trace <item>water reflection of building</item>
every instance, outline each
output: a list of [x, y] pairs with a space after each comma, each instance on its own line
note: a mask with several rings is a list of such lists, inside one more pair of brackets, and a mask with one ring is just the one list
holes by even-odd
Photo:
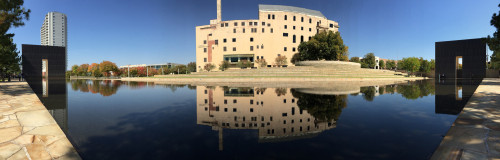
[[59, 78], [51, 78], [41, 83], [30, 83], [33, 90], [37, 95], [40, 100], [44, 105], [48, 111], [53, 117], [58, 124], [65, 133], [68, 129], [68, 106], [67, 87], [65, 79]]
[[435, 113], [446, 114], [458, 115], [466, 104], [477, 88], [481, 81], [477, 79], [449, 79], [445, 80], [441, 80], [436, 83], [435, 109]]
[[259, 134], [259, 142], [279, 141], [310, 137], [329, 129], [335, 128], [335, 120], [320, 121], [310, 114], [305, 110], [301, 110], [297, 104], [298, 99], [292, 95], [290, 89], [284, 88], [256, 88], [252, 87], [244, 88], [216, 87], [197, 86], [197, 124], [212, 126], [212, 129], [219, 131], [220, 150], [222, 150], [223, 133], [223, 129], [257, 129]]

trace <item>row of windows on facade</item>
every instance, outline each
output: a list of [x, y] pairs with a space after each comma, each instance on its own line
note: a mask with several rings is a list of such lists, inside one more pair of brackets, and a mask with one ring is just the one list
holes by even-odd
[[[251, 33], [257, 33], [257, 28], [251, 28]], [[246, 33], [246, 29], [244, 27], [242, 30], [242, 33]], [[235, 29], [237, 28], [233, 29], [233, 33], [237, 33], [237, 29]], [[265, 28], [260, 29], [262, 30], [262, 33], [265, 33]], [[270, 33], [273, 33], [273, 28], [271, 28], [270, 31]]]
[[[274, 129], [268, 129], [267, 132], [267, 134], [273, 134], [275, 133]], [[249, 127], [258, 127], [257, 123], [249, 123]], [[230, 127], [230, 123], [222, 123], [221, 125], [224, 127]], [[301, 125], [299, 128], [300, 133], [301, 132], [303, 131], [303, 127]], [[293, 133], [295, 132], [294, 127], [291, 127], [291, 132]], [[246, 125], [247, 124], [243, 123], [242, 122], [241, 127], [246, 127]], [[235, 127], [239, 127], [239, 123], [235, 123]], [[263, 123], [261, 123], [261, 127], [265, 127], [265, 124]], [[310, 126], [307, 126], [307, 131], [310, 131]], [[283, 128], [283, 133], [286, 133], [286, 128]], [[270, 124], [268, 121], [267, 126], [271, 125]]]
[[[295, 115], [295, 107], [292, 107], [292, 115]], [[257, 117], [251, 117], [251, 121], [257, 121]], [[234, 121], [239, 121], [238, 117], [236, 115], [234, 118]], [[287, 113], [282, 113], [282, 117], [287, 117]], [[261, 121], [265, 121], [265, 120], [264, 116], [261, 116]], [[224, 112], [228, 112], [228, 108], [224, 108]], [[243, 116], [242, 119], [242, 121], [246, 121], [245, 116]], [[273, 117], [271, 115], [269, 121], [273, 121]], [[291, 122], [292, 124], [295, 123], [294, 119], [291, 119]], [[303, 110], [300, 110], [300, 115], [304, 114], [303, 113]], [[208, 111], [208, 107], [204, 107], [205, 111]], [[238, 110], [235, 108], [233, 108], [233, 112], [235, 112]], [[283, 124], [285, 124], [288, 122], [285, 120], [283, 120]], [[304, 121], [301, 119], [299, 119], [299, 122], [301, 123]], [[219, 111], [219, 107], [216, 107], [216, 111]], [[250, 112], [253, 112], [253, 108], [250, 108]], [[310, 118], [307, 118], [307, 122], [310, 122]]]
[[[275, 19], [275, 15], [273, 14], [268, 14], [268, 19]], [[284, 15], [284, 20], [288, 20], [288, 16], [286, 15]], [[296, 16], [293, 16], [293, 21], [296, 21]], [[304, 22], [304, 17], [301, 17], [301, 22]], [[310, 17], [309, 19], [309, 23], [312, 23], [312, 19]], [[321, 23], [321, 19], [320, 21], [317, 22], [320, 23]]]
[[[250, 104], [254, 104], [254, 100], [250, 100], [249, 103]], [[228, 102], [228, 101], [226, 98], [224, 101], [224, 104], [227, 104]], [[283, 103], [287, 103], [287, 99], [283, 99]], [[295, 99], [291, 99], [291, 103], [295, 103]], [[233, 99], [233, 103], [237, 103], [237, 100], [235, 99]], [[205, 99], [205, 104], [209, 103], [208, 102], [208, 99]], [[206, 91], [205, 89], [205, 94], [207, 94]], [[261, 103], [262, 104], [263, 104], [262, 100]], [[257, 103], [258, 105], [258, 102]]]
[[[296, 37], [296, 35], [293, 35], [292, 38], [292, 42], [295, 43], [297, 42]], [[302, 34], [300, 37], [300, 41], [301, 43], [304, 42], [304, 37]], [[283, 37], [288, 37], [288, 33], [283, 33]], [[250, 39], [250, 42], [253, 42], [254, 40], [254, 38], [252, 36]], [[236, 42], [236, 38], [232, 38], [232, 42]], [[215, 45], [218, 45], [218, 40], [215, 40]], [[223, 51], [227, 51], [227, 48], [225, 47], [223, 47]], [[223, 39], [223, 42], [226, 43], [227, 41], [227, 39]], [[253, 46], [250, 46], [250, 50], [253, 51]], [[204, 52], [206, 53], [207, 52], [207, 48], [204, 48]], [[205, 44], [207, 44], [207, 41], [205, 40], [202, 42]], [[311, 40], [312, 37], [310, 36], [309, 35], [308, 40]], [[236, 51], [236, 47], [233, 47], [233, 51]], [[284, 51], [287, 51], [287, 47], [284, 47]], [[262, 44], [261, 46], [262, 50], [264, 47]], [[257, 49], [259, 49], [259, 45], [257, 45]], [[295, 51], [295, 47], [293, 47], [293, 51]]]
[[[258, 26], [258, 22], [248, 22], [249, 26]], [[229, 27], [229, 23], [221, 23], [221, 27]], [[238, 26], [238, 22], [234, 22], [234, 26], [236, 27]], [[245, 22], [241, 22], [241, 26], [245, 26], [246, 23]], [[262, 26], [266, 26], [266, 22], [261, 22], [262, 24]], [[269, 27], [272, 25], [269, 23], [267, 23], [267, 27]]]

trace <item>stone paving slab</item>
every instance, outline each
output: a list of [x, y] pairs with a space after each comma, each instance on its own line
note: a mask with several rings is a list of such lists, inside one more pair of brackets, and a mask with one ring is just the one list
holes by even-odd
[[459, 115], [430, 159], [434, 160], [477, 160], [500, 159], [500, 79], [491, 79], [484, 79]]
[[77, 160], [81, 158], [56, 122], [31, 89], [26, 82], [10, 82], [6, 83], [0, 83], [0, 160], [11, 160], [26, 159], [35, 160], [54, 159]]

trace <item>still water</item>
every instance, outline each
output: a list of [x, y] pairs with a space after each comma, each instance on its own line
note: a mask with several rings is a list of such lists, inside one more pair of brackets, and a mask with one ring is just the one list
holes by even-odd
[[436, 83], [432, 80], [377, 86], [355, 86], [348, 89], [302, 88], [285, 88], [259, 85], [251, 86], [202, 86], [159, 84], [143, 82], [103, 81], [80, 80], [63, 81], [54, 80], [39, 89], [32, 86], [80, 154], [85, 159], [318, 159], [428, 159], [436, 148], [477, 86], [478, 82], [470, 81], [452, 81]]

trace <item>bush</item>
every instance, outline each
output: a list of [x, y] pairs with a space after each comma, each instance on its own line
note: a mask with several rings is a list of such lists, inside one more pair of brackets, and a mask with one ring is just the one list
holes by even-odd
[[352, 62], [361, 63], [361, 62], [359, 58], [360, 57], [351, 57], [350, 62]]
[[204, 66], [204, 70], [209, 71], [213, 70], [215, 67], [216, 66], [210, 63], [206, 63]]
[[253, 67], [252, 63], [250, 61], [244, 60], [242, 60], [238, 62], [237, 65], [239, 67]]
[[267, 65], [267, 63], [265, 59], [257, 59], [255, 62], [261, 67], [266, 67]]
[[280, 56], [276, 57], [275, 62], [275, 64], [279, 66], [286, 65], [287, 65], [287, 57], [283, 55], [284, 56]]
[[219, 70], [223, 71], [227, 69], [229, 66], [229, 62], [224, 60], [220, 62], [222, 63], [220, 64], [219, 65]]

